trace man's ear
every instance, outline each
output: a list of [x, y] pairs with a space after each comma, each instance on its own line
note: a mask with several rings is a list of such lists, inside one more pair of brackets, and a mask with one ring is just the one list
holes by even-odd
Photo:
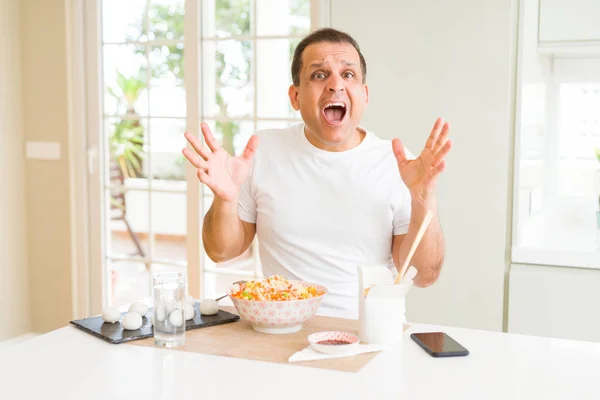
[[365, 95], [365, 106], [367, 106], [368, 105], [369, 95], [368, 87], [365, 83], [364, 87]]
[[297, 87], [292, 84], [289, 88], [288, 93], [289, 98], [293, 109], [296, 111], [300, 110], [299, 109], [298, 96], [299, 93]]

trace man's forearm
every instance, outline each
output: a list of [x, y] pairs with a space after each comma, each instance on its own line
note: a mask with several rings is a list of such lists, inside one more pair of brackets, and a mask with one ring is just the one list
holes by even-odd
[[415, 266], [418, 271], [414, 281], [415, 285], [423, 287], [429, 286], [435, 282], [439, 276], [442, 265], [444, 260], [445, 250], [444, 240], [438, 216], [436, 199], [433, 198], [425, 203], [413, 202], [412, 204], [410, 225], [407, 233], [400, 246], [399, 253], [400, 266], [402, 265], [407, 256], [411, 246], [415, 239], [420, 226], [425, 217], [427, 210], [431, 210], [433, 217], [418, 246], [409, 264]]
[[211, 206], [204, 218], [202, 234], [205, 250], [210, 259], [216, 262], [227, 261], [238, 256], [242, 253], [245, 240], [245, 233], [243, 225], [238, 214], [238, 202], [225, 202], [216, 196]]

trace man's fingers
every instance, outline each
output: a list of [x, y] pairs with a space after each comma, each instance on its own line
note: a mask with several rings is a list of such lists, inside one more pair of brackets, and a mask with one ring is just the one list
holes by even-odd
[[251, 161], [257, 149], [258, 145], [258, 138], [256, 135], [252, 135], [247, 144], [242, 155], [243, 159], [249, 162]]
[[206, 148], [204, 148], [202, 142], [197, 138], [187, 131], [184, 135], [186, 139], [192, 146], [198, 155], [199, 154], [204, 160], [208, 160], [210, 156], [210, 154]]
[[405, 152], [404, 147], [402, 143], [399, 138], [394, 138], [392, 141], [392, 146], [393, 152], [397, 160], [399, 166], [403, 165], [407, 162], [407, 158]]
[[213, 152], [220, 148], [220, 146], [218, 142], [217, 142], [209, 128], [208, 124], [207, 124], [203, 122], [201, 125], [201, 129], [206, 143], [211, 150]]
[[436, 167], [431, 170], [431, 179], [434, 180], [435, 180], [440, 173], [444, 171], [445, 167], [445, 160], [442, 160]]
[[440, 135], [441, 128], [443, 123], [443, 119], [438, 117], [433, 127], [429, 137], [427, 140], [425, 147], [426, 148], [433, 150], [439, 135]]
[[182, 152], [183, 154], [186, 158], [194, 167], [199, 168], [207, 169], [208, 167], [208, 163], [203, 159], [189, 149], [188, 148], [184, 148]]
[[444, 159], [449, 152], [452, 146], [452, 142], [451, 140], [447, 140], [443, 148], [438, 151], [434, 156], [431, 166], [433, 167], [437, 167], [440, 163], [444, 161]]
[[437, 140], [433, 149], [433, 150], [434, 155], [436, 153], [445, 146], [447, 141], [448, 141], [448, 136], [450, 128], [450, 124], [446, 122], [443, 126], [440, 135]]
[[210, 186], [210, 181], [211, 181], [209, 176], [202, 168], [198, 169], [197, 175], [200, 181], [201, 182], [206, 185], [209, 186]]

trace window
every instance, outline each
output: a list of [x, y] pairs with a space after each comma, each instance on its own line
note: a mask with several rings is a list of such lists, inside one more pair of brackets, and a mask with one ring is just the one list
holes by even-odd
[[[292, 109], [287, 94], [287, 89], [291, 83], [290, 67], [295, 46], [311, 29], [309, 0], [249, 0], [201, 1], [200, 14], [202, 19], [201, 40], [202, 111], [203, 121], [207, 122], [218, 141], [232, 154], [240, 155], [252, 133], [258, 130], [276, 127], [284, 127], [301, 121], [299, 114]], [[222, 294], [229, 283], [236, 280], [262, 276], [256, 241], [245, 253], [236, 259], [216, 266], [205, 254], [203, 258], [204, 295], [215, 298]], [[203, 186], [204, 212], [208, 210], [213, 199], [211, 190]]]
[[103, 0], [101, 6], [102, 21], [101, 30], [102, 46], [101, 50], [102, 112], [103, 173], [104, 249], [103, 265], [107, 279], [106, 301], [116, 305], [126, 304], [150, 295], [149, 284], [152, 272], [167, 269], [185, 270], [187, 266], [186, 238], [187, 234], [187, 188], [184, 159], [180, 152], [186, 143], [182, 136], [186, 129], [186, 93], [185, 89], [183, 20], [185, 5], [184, 0], [134, 1]]
[[[520, 78], [517, 129], [517, 139], [512, 261], [519, 263], [600, 268], [600, 59], [593, 55], [573, 57], [556, 52], [550, 55], [538, 53], [536, 31], [529, 26], [524, 31], [521, 59], [522, 70]], [[537, 24], [535, 13], [525, 13], [524, 24]]]
[[255, 242], [245, 254], [227, 263], [215, 264], [204, 254], [201, 244], [201, 219], [212, 203], [212, 192], [198, 182], [192, 169], [180, 153], [186, 143], [182, 133], [189, 131], [201, 136], [199, 126], [202, 121], [207, 122], [222, 145], [232, 154], [240, 154], [249, 138], [256, 130], [274, 127], [284, 127], [301, 121], [299, 114], [291, 108], [286, 90], [291, 83], [290, 68], [294, 48], [303, 36], [320, 25], [316, 20], [325, 20], [320, 12], [328, 8], [324, 1], [306, 0], [99, 0], [86, 4], [86, 12], [92, 23], [87, 29], [88, 87], [98, 86], [98, 93], [90, 89], [88, 93], [89, 144], [96, 145], [99, 156], [89, 175], [91, 190], [90, 201], [101, 216], [91, 222], [93, 254], [99, 255], [91, 264], [104, 277], [102, 304], [122, 305], [151, 295], [150, 284], [152, 272], [173, 269], [188, 271], [188, 286], [198, 288], [204, 298], [220, 295], [233, 280], [262, 275]]

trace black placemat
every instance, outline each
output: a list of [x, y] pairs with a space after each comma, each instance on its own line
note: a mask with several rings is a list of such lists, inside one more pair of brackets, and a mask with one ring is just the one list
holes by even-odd
[[[107, 323], [102, 320], [101, 316], [97, 316], [83, 319], [70, 321], [71, 324], [80, 329], [110, 343], [116, 344], [130, 341], [153, 337], [153, 328], [150, 318], [154, 309], [150, 308], [146, 316], [142, 318], [142, 326], [137, 330], [124, 330], [120, 322], [112, 323]], [[186, 321], [186, 331], [188, 330], [201, 328], [238, 321], [240, 316], [221, 310], [215, 315], [208, 316], [199, 314], [199, 304], [197, 301], [194, 306], [195, 310], [195, 314], [193, 319]], [[121, 321], [126, 312], [121, 314]]]

